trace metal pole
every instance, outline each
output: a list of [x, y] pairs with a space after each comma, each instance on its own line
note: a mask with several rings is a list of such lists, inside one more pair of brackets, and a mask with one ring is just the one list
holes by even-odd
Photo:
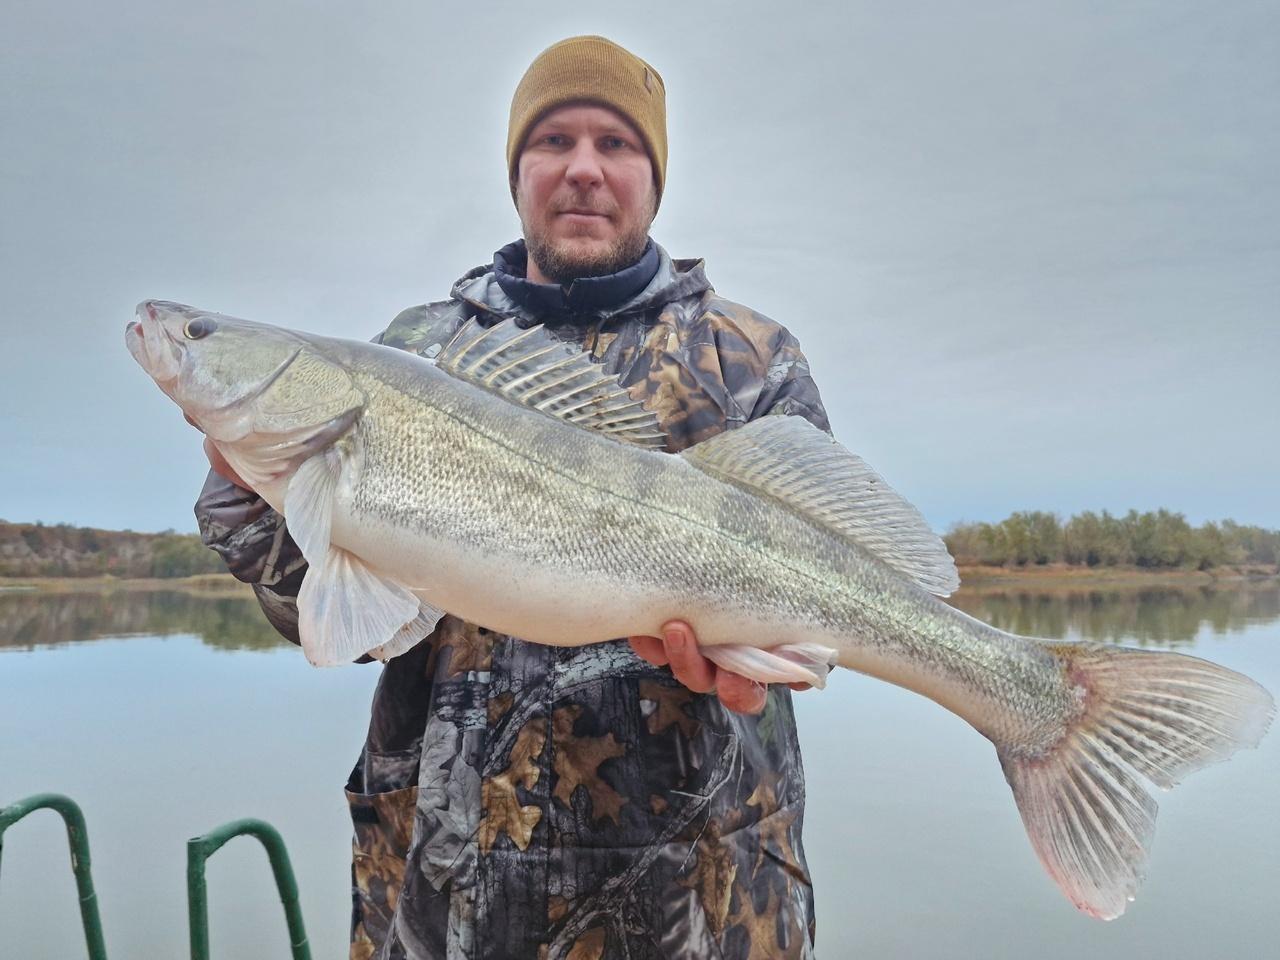
[[187, 872], [191, 959], [196, 960], [209, 960], [208, 908], [205, 866], [207, 859], [233, 837], [249, 834], [259, 840], [267, 852], [284, 910], [288, 927], [293, 960], [312, 960], [299, 904], [297, 884], [283, 839], [269, 823], [255, 819], [242, 819], [223, 824], [206, 834], [189, 840]]
[[28, 797], [0, 810], [0, 854], [3, 850], [3, 835], [7, 829], [30, 813], [40, 809], [51, 809], [61, 815], [66, 827], [72, 868], [78, 890], [80, 911], [89, 960], [107, 960], [107, 956], [97, 901], [91, 874], [91, 862], [87, 830], [82, 811], [74, 801], [64, 795], [48, 793]]

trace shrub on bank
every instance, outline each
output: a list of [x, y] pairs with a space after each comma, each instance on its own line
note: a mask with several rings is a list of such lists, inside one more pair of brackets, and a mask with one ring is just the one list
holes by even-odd
[[156, 534], [74, 527], [68, 524], [46, 525], [42, 523], [22, 524], [0, 521], [0, 577], [93, 577], [109, 575], [125, 578], [174, 578], [206, 573], [225, 573], [225, 566], [214, 552], [204, 547], [196, 534], [178, 534], [171, 530]]

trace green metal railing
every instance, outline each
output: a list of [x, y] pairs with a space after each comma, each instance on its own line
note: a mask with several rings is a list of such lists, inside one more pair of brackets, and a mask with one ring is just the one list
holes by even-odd
[[312, 960], [298, 899], [298, 888], [285, 845], [279, 833], [269, 823], [254, 819], [243, 819], [227, 823], [204, 835], [190, 839], [187, 844], [188, 856], [187, 877], [191, 959], [196, 960], [209, 960], [208, 918], [205, 867], [207, 859], [231, 839], [243, 835], [253, 836], [261, 842], [267, 853], [285, 913], [294, 960]]
[[[209, 960], [208, 898], [205, 872], [207, 860], [231, 839], [244, 835], [253, 836], [261, 842], [267, 853], [285, 914], [293, 960], [312, 960], [300, 907], [297, 883], [283, 839], [269, 823], [254, 819], [243, 819], [227, 823], [187, 842], [187, 878], [191, 960]], [[5, 830], [38, 809], [51, 809], [60, 814], [66, 824], [72, 867], [79, 893], [80, 909], [89, 960], [108, 960], [92, 878], [87, 830], [82, 812], [77, 804], [66, 796], [50, 793], [31, 796], [0, 810], [0, 856]]]
[[0, 855], [2, 855], [4, 833], [12, 825], [36, 810], [51, 809], [61, 815], [66, 825], [72, 868], [78, 890], [80, 910], [89, 960], [108, 960], [91, 872], [91, 863], [87, 831], [82, 811], [76, 803], [64, 795], [47, 793], [28, 797], [0, 810]]

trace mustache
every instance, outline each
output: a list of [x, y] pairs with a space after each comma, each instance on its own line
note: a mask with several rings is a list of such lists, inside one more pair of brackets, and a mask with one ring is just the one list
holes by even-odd
[[579, 212], [586, 212], [606, 216], [612, 216], [616, 211], [617, 207], [613, 204], [602, 204], [592, 199], [590, 195], [577, 194], [554, 202], [551, 206], [552, 213]]

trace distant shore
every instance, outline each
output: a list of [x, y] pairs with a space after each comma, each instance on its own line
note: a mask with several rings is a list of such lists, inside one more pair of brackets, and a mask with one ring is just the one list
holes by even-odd
[[1016, 586], [1021, 587], [1069, 588], [1166, 586], [1175, 587], [1191, 587], [1234, 584], [1244, 581], [1260, 581], [1280, 578], [1280, 569], [1272, 566], [1224, 567], [1203, 571], [1179, 568], [1154, 569], [1133, 566], [1091, 567], [1062, 564], [1029, 565], [1010, 567], [978, 565], [959, 565], [962, 587]]
[[67, 593], [120, 590], [138, 591], [157, 590], [170, 590], [208, 594], [240, 595], [251, 594], [251, 587], [228, 574], [199, 574], [187, 577], [165, 578], [122, 578], [106, 576], [96, 577], [26, 577], [0, 578], [0, 594], [9, 591], [36, 591], [48, 593]]
[[[961, 564], [958, 568], [963, 588], [1038, 587], [1054, 589], [1151, 586], [1198, 587], [1280, 579], [1280, 569], [1266, 566], [1226, 567], [1205, 571], [1182, 569], [1156, 569], [1133, 567], [1085, 567], [1062, 564], [1031, 565], [1012, 567]], [[181, 578], [56, 577], [28, 577], [0, 578], [0, 592], [23, 590], [57, 593], [121, 590], [172, 590], [213, 594], [244, 595], [252, 588], [227, 574], [200, 574]]]

